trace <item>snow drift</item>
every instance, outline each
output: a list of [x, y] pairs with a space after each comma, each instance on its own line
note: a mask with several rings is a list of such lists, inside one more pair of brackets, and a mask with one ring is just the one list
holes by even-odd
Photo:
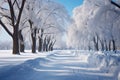
[[72, 50], [70, 51], [64, 50], [62, 51], [57, 51], [53, 52], [45, 57], [38, 58], [25, 61], [25, 62], [18, 65], [11, 65], [5, 66], [1, 68], [0, 69], [0, 79], [3, 80], [38, 80], [42, 79], [49, 80], [67, 80], [65, 79], [74, 80], [119, 80], [120, 71], [119, 66], [120, 68], [120, 56], [118, 51], [116, 54], [111, 54], [108, 52], [98, 52], [90, 51], [92, 52], [86, 51], [76, 51]]

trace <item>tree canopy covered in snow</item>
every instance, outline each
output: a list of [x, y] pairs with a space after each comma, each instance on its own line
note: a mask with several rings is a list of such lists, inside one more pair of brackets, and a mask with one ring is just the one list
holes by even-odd
[[[55, 47], [59, 48], [63, 47], [64, 42], [63, 41], [62, 39], [64, 35], [63, 34], [65, 31], [66, 33], [66, 26], [67, 26], [69, 22], [69, 18], [70, 18], [64, 6], [58, 3], [53, 1], [54, 0], [1, 0], [0, 3], [0, 23], [5, 30], [13, 39], [13, 53], [18, 53], [19, 55], [19, 50], [22, 52], [24, 52], [25, 44], [28, 40], [31, 44], [32, 48], [32, 52], [35, 53], [36, 47], [39, 46], [39, 45], [44, 47], [46, 46], [50, 48], [51, 46], [53, 49], [54, 44], [56, 45]], [[38, 41], [38, 43], [40, 44], [36, 45]], [[31, 39], [29, 40], [27, 39]], [[43, 47], [39, 47], [41, 48]]]
[[[31, 32], [31, 33], [36, 34], [36, 38], [39, 38], [40, 41], [40, 39], [44, 39], [47, 37], [45, 36], [50, 37], [54, 40], [52, 41], [56, 41], [55, 46], [55, 48], [59, 48], [66, 47], [61, 44], [64, 44], [64, 41], [62, 40], [63, 36], [66, 31], [66, 26], [67, 26], [69, 22], [69, 18], [70, 18], [64, 6], [58, 3], [51, 0], [28, 0], [26, 3], [24, 11], [25, 17], [27, 17], [28, 22], [32, 23], [32, 26], [27, 28], [30, 28]], [[37, 29], [38, 33], [34, 33], [34, 30]], [[26, 25], [30, 26], [30, 24], [25, 25], [28, 26]]]
[[[107, 47], [103, 49], [105, 49], [109, 47], [111, 49], [113, 48], [112, 44], [114, 44], [116, 48], [120, 48], [120, 46], [117, 44], [120, 44], [120, 13], [120, 9], [111, 3], [110, 0], [84, 0], [83, 4], [77, 7], [73, 10], [73, 22], [70, 26], [68, 32], [68, 43], [67, 43], [69, 47], [74, 47], [82, 49], [95, 49], [94, 45], [97, 45], [97, 43], [100, 50], [104, 48], [102, 47]], [[120, 1], [118, 0], [116, 0], [116, 2], [119, 6]], [[115, 41], [115, 45], [114, 43]]]

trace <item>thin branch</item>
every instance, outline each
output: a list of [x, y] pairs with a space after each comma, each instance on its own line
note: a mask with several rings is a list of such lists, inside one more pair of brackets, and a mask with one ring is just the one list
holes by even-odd
[[22, 0], [22, 2], [21, 7], [19, 11], [18, 17], [17, 21], [18, 20], [16, 24], [18, 26], [19, 25], [22, 13], [26, 0]]
[[15, 15], [13, 6], [11, 0], [7, 0], [9, 5], [10, 11], [12, 22], [13, 27], [14, 27], [14, 23], [15, 23], [14, 19]]
[[20, 10], [20, 7], [17, 0], [16, 0], [16, 4], [19, 10]]
[[48, 24], [49, 26], [45, 28], [42, 29], [48, 29], [52, 27], [56, 28], [56, 27], [51, 25], [50, 27], [50, 24]]
[[56, 39], [55, 41], [53, 41], [52, 45], [53, 47], [56, 42]]
[[4, 15], [4, 14], [0, 12], [1, 16], [11, 20], [11, 17], [7, 15]]
[[56, 10], [60, 8], [56, 8], [52, 10], [47, 16], [43, 24], [44, 25], [49, 17], [51, 14], [52, 16], [52, 13]]
[[120, 5], [119, 5], [113, 1], [111, 0], [111, 3], [117, 7], [120, 8]]
[[14, 1], [12, 5], [14, 6], [15, 2], [17, 1], [15, 0]]
[[11, 37], [13, 37], [12, 33], [8, 30], [4, 23], [0, 20], [0, 23], [2, 26], [7, 32]]

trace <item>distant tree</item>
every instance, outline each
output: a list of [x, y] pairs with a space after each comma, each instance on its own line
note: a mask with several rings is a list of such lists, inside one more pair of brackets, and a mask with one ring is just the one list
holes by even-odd
[[[39, 35], [38, 35], [40, 40], [38, 40], [44, 42], [42, 43], [39, 42], [40, 45], [44, 44], [46, 44], [46, 52], [47, 51], [50, 49], [47, 49], [48, 46], [52, 40], [50, 37], [52, 35], [54, 35], [54, 37], [59, 36], [59, 34], [63, 34], [61, 33], [65, 32], [66, 23], [70, 22], [69, 21], [69, 16], [66, 11], [64, 7], [61, 5], [57, 3], [50, 0], [48, 1], [46, 0], [45, 3], [41, 4], [44, 6], [41, 6], [41, 8], [38, 15], [39, 15], [38, 17], [40, 21], [39, 28]], [[40, 47], [39, 46], [38, 51], [41, 50], [39, 49], [44, 47], [44, 45], [43, 45], [43, 47]], [[59, 41], [58, 40], [57, 38], [55, 42]], [[46, 35], [47, 37], [43, 39], [43, 37], [45, 37]], [[44, 51], [45, 50], [41, 49], [42, 50]], [[43, 9], [45, 10], [42, 10]]]
[[93, 37], [94, 46], [96, 51], [99, 51], [99, 37], [97, 33], [96, 36]]
[[42, 29], [38, 31], [41, 31], [39, 32], [38, 41], [39, 39], [38, 44], [38, 50], [39, 52], [43, 51], [43, 36], [44, 32], [43, 34], [44, 30]]
[[36, 46], [37, 36], [39, 24], [38, 26], [39, 22], [40, 23], [38, 19], [38, 15], [39, 5], [38, 7], [37, 3], [40, 3], [38, 2], [42, 0], [30, 0], [26, 1], [24, 14], [27, 16], [25, 16], [27, 19], [27, 27], [30, 27], [26, 29], [29, 29], [31, 37], [32, 44], [31, 47], [32, 49], [32, 53], [36, 53]]
[[[45, 51], [43, 50], [47, 51], [47, 49], [45, 49], [45, 45], [47, 45], [49, 43], [48, 38], [48, 36], [55, 34], [57, 35], [64, 32], [65, 30], [66, 23], [69, 17], [64, 7], [61, 5], [51, 0], [47, 1], [49, 0], [30, 0], [32, 1], [27, 1], [25, 7], [27, 13], [26, 15], [28, 16], [28, 20], [31, 32], [32, 44], [32, 52], [35, 53], [36, 51], [36, 40], [39, 39], [38, 42], [39, 43], [38, 46], [38, 51]], [[46, 38], [44, 37], [47, 36]]]

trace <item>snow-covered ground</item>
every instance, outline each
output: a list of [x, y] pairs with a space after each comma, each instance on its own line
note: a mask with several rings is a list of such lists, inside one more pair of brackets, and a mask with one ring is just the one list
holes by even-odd
[[20, 54], [22, 55], [13, 55], [12, 56], [11, 51], [0, 51], [0, 80], [120, 80], [120, 54], [118, 51], [117, 53], [111, 52], [100, 52], [86, 51], [68, 50], [56, 50], [56, 51], [44, 53], [45, 52], [41, 53], [33, 54], [29, 52], [23, 53]]

